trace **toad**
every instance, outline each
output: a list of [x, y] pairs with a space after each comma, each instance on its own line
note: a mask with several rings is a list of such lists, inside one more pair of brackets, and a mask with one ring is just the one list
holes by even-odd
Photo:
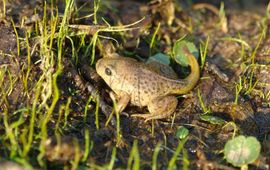
[[190, 74], [184, 79], [176, 79], [158, 70], [162, 68], [160, 64], [153, 68], [153, 64], [146, 64], [138, 61], [132, 58], [124, 57], [106, 57], [98, 60], [96, 64], [96, 71], [104, 80], [113, 91], [111, 94], [111, 98], [117, 101], [115, 111], [120, 113], [125, 109], [129, 102], [136, 106], [142, 107], [147, 106], [150, 114], [133, 114], [132, 117], [140, 117], [145, 119], [145, 121], [165, 118], [172, 114], [176, 109], [178, 102], [176, 95], [185, 94], [192, 90], [197, 83], [200, 77], [200, 71], [198, 63], [195, 57], [191, 53], [187, 53], [187, 57], [191, 70]]

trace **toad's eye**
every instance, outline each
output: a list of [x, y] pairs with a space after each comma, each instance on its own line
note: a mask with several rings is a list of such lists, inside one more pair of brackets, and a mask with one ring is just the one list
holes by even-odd
[[111, 76], [112, 74], [111, 70], [109, 68], [105, 68], [105, 71], [106, 75]]

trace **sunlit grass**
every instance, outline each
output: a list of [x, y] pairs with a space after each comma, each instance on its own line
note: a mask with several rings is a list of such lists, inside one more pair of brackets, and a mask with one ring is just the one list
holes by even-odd
[[183, 149], [184, 145], [188, 138], [186, 138], [180, 141], [179, 142], [177, 147], [172, 157], [169, 162], [167, 169], [170, 170], [172, 170], [176, 168], [177, 170], [176, 164], [177, 158], [180, 153]]
[[266, 32], [267, 26], [263, 26], [263, 28], [262, 28], [260, 36], [257, 44], [256, 45], [256, 46], [253, 51], [250, 57], [251, 61], [251, 64], [255, 64], [255, 57], [257, 53], [258, 49], [260, 46], [262, 42], [266, 35]]
[[157, 167], [157, 162], [158, 154], [160, 150], [161, 146], [162, 143], [160, 141], [156, 146], [154, 150], [154, 152], [152, 158], [152, 170], [157, 170], [158, 166]]
[[237, 104], [238, 104], [239, 97], [241, 90], [242, 92], [243, 87], [242, 80], [240, 76], [239, 83], [236, 84], [235, 89], [235, 99], [234, 103]]
[[232, 138], [234, 138], [236, 134], [236, 133], [239, 129], [235, 123], [236, 122], [231, 121], [229, 122], [228, 122], [221, 128], [227, 128], [225, 127], [232, 126], [233, 128], [233, 133]]
[[80, 147], [78, 141], [79, 140], [73, 140], [73, 142], [75, 146], [75, 151], [74, 160], [71, 161], [71, 166], [72, 164], [71, 170], [76, 170], [79, 164], [80, 160]]
[[92, 36], [91, 40], [85, 51], [83, 56], [85, 57], [90, 55], [91, 57], [90, 63], [93, 64], [95, 60], [96, 50], [97, 43], [99, 40], [99, 38], [102, 38], [113, 39], [109, 37], [105, 37], [99, 34], [102, 33], [113, 33], [126, 31], [130, 31], [136, 29], [140, 28], [139, 27], [135, 27], [135, 25], [141, 22], [144, 18], [142, 18], [142, 19], [130, 24], [121, 26], [111, 26], [106, 20], [102, 20], [108, 25], [106, 26], [102, 26], [96, 25], [98, 26], [78, 25], [69, 25], [70, 28], [78, 29], [79, 30], [76, 34], [75, 32], [74, 35], [78, 36], [82, 35], [91, 34]]
[[116, 148], [114, 147], [112, 151], [111, 159], [107, 168], [109, 170], [113, 170], [114, 165], [116, 158]]
[[6, 0], [2, 0], [2, 4], [3, 4], [2, 10], [0, 14], [0, 17], [5, 18], [6, 16]]
[[[151, 52], [152, 49], [155, 43], [157, 34], [160, 28], [160, 22], [159, 22], [156, 29], [155, 28], [155, 33], [154, 31], [153, 35], [151, 39], [150, 46], [150, 51]], [[150, 56], [153, 54], [150, 53], [150, 55]]]
[[88, 129], [85, 129], [85, 145], [84, 150], [85, 148], [83, 158], [82, 157], [82, 162], [86, 162], [88, 157], [93, 145], [93, 143], [91, 143], [90, 138], [89, 132], [90, 133]]
[[18, 33], [13, 20], [12, 18], [11, 20], [14, 32], [16, 36], [17, 48], [17, 55], [20, 56], [20, 49], [21, 51], [20, 47], [20, 43]]
[[[23, 44], [26, 52], [26, 62], [24, 63], [22, 72], [21, 79], [13, 81], [13, 75], [9, 74], [7, 67], [1, 70], [0, 76], [4, 79], [4, 77], [9, 77], [10, 81], [8, 86], [1, 86], [1, 104], [4, 103], [8, 106], [7, 95], [13, 91], [13, 85], [15, 81], [22, 81], [23, 85], [23, 92], [22, 92], [27, 100], [25, 108], [15, 111], [12, 115], [18, 115], [18, 119], [16, 121], [10, 122], [10, 112], [7, 108], [4, 112], [4, 118], [3, 120], [7, 136], [0, 136], [4, 139], [5, 143], [10, 143], [7, 149], [11, 152], [9, 157], [29, 167], [27, 160], [29, 160], [29, 153], [36, 147], [33, 142], [37, 139], [41, 139], [39, 148], [40, 153], [37, 159], [41, 166], [45, 167], [45, 163], [43, 159], [44, 153], [45, 153], [44, 142], [48, 137], [47, 132], [47, 125], [51, 118], [54, 112], [59, 99], [59, 91], [57, 83], [58, 76], [61, 74], [62, 66], [61, 67], [62, 48], [65, 35], [64, 33], [67, 28], [66, 23], [62, 24], [60, 28], [60, 32], [58, 32], [58, 12], [55, 16], [53, 12], [49, 19], [47, 17], [47, 7], [45, 2], [43, 18], [41, 22], [35, 24], [36, 29], [34, 34], [27, 29], [24, 33], [24, 39], [20, 38], [17, 32], [14, 22], [11, 20], [17, 40], [17, 55], [20, 56], [21, 44]], [[32, 70], [31, 52], [30, 41], [31, 35], [35, 35], [38, 40], [39, 51], [40, 60], [36, 62], [38, 63], [42, 72], [34, 82], [31, 72]], [[71, 100], [69, 97], [67, 104], [59, 110], [59, 116], [55, 131], [57, 132], [60, 125], [61, 113], [64, 112], [65, 117], [67, 117]], [[57, 59], [53, 49], [53, 45], [55, 41], [55, 34], [58, 34], [58, 40]], [[79, 160], [77, 155], [72, 165], [74, 170], [78, 166]], [[25, 125], [25, 117], [29, 118], [29, 122]], [[68, 7], [72, 6], [73, 1], [69, 1]], [[67, 9], [66, 16], [70, 13], [70, 9]], [[67, 124], [67, 119], [65, 119], [65, 124]], [[40, 131], [36, 132], [37, 127]], [[11, 89], [6, 90], [7, 87]]]
[[[255, 56], [257, 55], [258, 49], [266, 35], [266, 27], [263, 26], [260, 33], [258, 43], [257, 41], [256, 45], [254, 49], [251, 49], [251, 48], [248, 43], [247, 43], [241, 39], [231, 38], [227, 38], [227, 40], [234, 41], [240, 43], [242, 46], [242, 65], [244, 65], [244, 67], [243, 69], [249, 70], [248, 74], [249, 76], [248, 77], [244, 74], [240, 76], [238, 81], [235, 86], [235, 99], [234, 103], [238, 105], [238, 101], [240, 94], [248, 95], [252, 93], [252, 91], [254, 91], [257, 84], [259, 83], [258, 80], [255, 80], [254, 82], [254, 73], [255, 71], [259, 66], [260, 65], [255, 62]], [[245, 58], [243, 58], [243, 46], [244, 46], [250, 50], [251, 51], [252, 51], [250, 55]]]
[[228, 33], [228, 23], [225, 10], [224, 6], [224, 2], [221, 2], [219, 12], [219, 21], [220, 19], [219, 24], [220, 26], [222, 31], [226, 33], [227, 31]]
[[199, 99], [199, 102], [203, 112], [203, 114], [211, 113], [211, 109], [207, 107], [201, 94], [200, 90], [198, 88], [197, 95]]
[[95, 116], [95, 121], [96, 129], [99, 129], [99, 99], [97, 99], [96, 103]]
[[[14, 76], [10, 71], [8, 65], [1, 65], [0, 72], [0, 92], [1, 96], [0, 100], [0, 104], [8, 107], [2, 111], [0, 120], [3, 124], [4, 134], [0, 136], [1, 141], [6, 148], [3, 148], [6, 158], [14, 161], [24, 166], [28, 169], [34, 169], [31, 164], [36, 161], [34, 167], [38, 166], [44, 169], [48, 167], [45, 156], [46, 151], [45, 147], [45, 143], [49, 138], [52, 132], [57, 138], [57, 142], [60, 142], [64, 129], [68, 127], [69, 122], [68, 117], [71, 111], [72, 96], [59, 103], [61, 97], [58, 80], [63, 70], [62, 60], [65, 53], [64, 45], [67, 38], [71, 44], [72, 52], [71, 57], [73, 62], [77, 63], [78, 57], [75, 43], [72, 38], [73, 32], [69, 30], [68, 22], [74, 9], [74, 1], [67, 0], [64, 15], [60, 17], [53, 3], [50, 4], [50, 15], [47, 14], [48, 10], [46, 2], [44, 5], [43, 19], [35, 21], [34, 25], [34, 29], [25, 29], [22, 35], [17, 32], [17, 27], [12, 20], [12, 25], [16, 36], [17, 46], [17, 57], [25, 54], [26, 59], [19, 76]], [[94, 146], [90, 136], [90, 129], [84, 129], [84, 139], [85, 143], [84, 147], [83, 158], [80, 157], [80, 147], [77, 140], [73, 141], [75, 152], [74, 159], [69, 161], [70, 166], [63, 165], [65, 168], [76, 169], [81, 165], [85, 165], [85, 167], [94, 167], [98, 169], [114, 169], [117, 158], [117, 148], [123, 144], [120, 123], [120, 117], [119, 113], [115, 113], [116, 119], [116, 147], [113, 148], [110, 163], [100, 166], [93, 163], [88, 164], [88, 159], [91, 151]], [[138, 29], [134, 26], [142, 20], [125, 26], [109, 26], [101, 27], [90, 39], [92, 62], [94, 61], [96, 43], [101, 38], [107, 38], [99, 34], [103, 32], [117, 32]], [[23, 96], [26, 100], [22, 107], [14, 111], [9, 109], [9, 105], [8, 96], [13, 92], [15, 83], [19, 81], [23, 84]], [[132, 146], [127, 167], [131, 169], [140, 169], [140, 155], [137, 141], [134, 141], [134, 145]], [[99, 105], [98, 101], [94, 101], [96, 105], [95, 117], [96, 129], [99, 129]], [[93, 100], [90, 96], [86, 103], [84, 115], [84, 124], [87, 121], [88, 107]], [[158, 145], [153, 158], [153, 166], [158, 168], [157, 154], [160, 149], [160, 145]], [[87, 44], [84, 39], [85, 35], [81, 34], [79, 49]], [[34, 52], [38, 53], [39, 59], [33, 63], [32, 56]], [[97, 17], [97, 11], [100, 1], [95, 1], [95, 17]], [[40, 69], [39, 75], [35, 75], [34, 66]], [[33, 157], [33, 153], [38, 154]], [[33, 39], [36, 41], [32, 44]], [[96, 24], [98, 23], [96, 18]]]
[[10, 148], [11, 150], [10, 157], [16, 157], [14, 156], [18, 154], [15, 152], [19, 150], [17, 140], [16, 142], [16, 137], [13, 131], [13, 127], [12, 129], [8, 122], [8, 113], [6, 109], [4, 112], [4, 118], [3, 118], [5, 130], [6, 130], [6, 133], [11, 145]]
[[207, 53], [209, 42], [210, 37], [208, 36], [205, 42], [201, 42], [200, 45], [200, 49], [201, 63], [201, 67], [200, 65], [201, 69], [201, 71], [204, 67], [204, 65], [206, 61]]
[[130, 153], [127, 165], [127, 170], [139, 170], [140, 168], [140, 157], [138, 149], [138, 141], [136, 140], [133, 142], [133, 146]]
[[98, 21], [97, 20], [97, 12], [99, 8], [100, 4], [100, 0], [94, 0], [94, 14], [93, 12], [94, 18], [94, 24], [96, 25]]
[[118, 114], [120, 114], [117, 110], [116, 112], [117, 108], [116, 110], [117, 106], [116, 101], [113, 101], [114, 105], [114, 111], [113, 111], [116, 117], [116, 139], [117, 143], [116, 141], [116, 146], [119, 146], [119, 148], [122, 144], [122, 137], [120, 125], [120, 115]]
[[[88, 111], [90, 106], [89, 107], [91, 100], [92, 102], [92, 96], [89, 96], [89, 97], [86, 103], [84, 111], [84, 123], [86, 123], [87, 115]], [[96, 108], [96, 110], [97, 110], [97, 109]]]
[[[56, 64], [55, 56], [52, 51], [52, 42], [54, 39], [52, 38], [55, 33], [56, 29], [56, 24], [52, 24], [57, 22], [57, 16], [52, 15], [50, 19], [51, 19], [51, 29], [47, 31], [47, 17], [45, 9], [42, 23], [40, 40], [41, 38], [41, 54], [44, 58], [41, 61], [41, 65], [43, 69], [44, 73], [44, 77], [42, 85], [42, 94], [46, 94], [44, 98], [42, 103], [46, 106], [46, 113], [42, 115], [42, 120], [39, 125], [39, 127], [41, 130], [39, 135], [41, 139], [39, 147], [40, 152], [38, 158], [39, 163], [41, 166], [45, 166], [44, 160], [42, 160], [45, 153], [45, 142], [48, 136], [47, 127], [47, 123], [49, 122], [59, 98], [59, 91], [57, 83], [57, 79], [61, 72], [62, 66], [61, 67], [62, 44], [63, 35], [61, 34], [64, 26], [63, 23], [60, 27], [60, 32], [58, 36], [57, 43], [58, 51], [57, 49], [58, 57], [58, 61]], [[51, 104], [47, 105], [47, 101], [52, 97], [52, 101]], [[57, 65], [57, 69], [54, 73], [54, 69]], [[68, 14], [64, 14], [63, 18]], [[44, 8], [46, 9], [46, 3]]]

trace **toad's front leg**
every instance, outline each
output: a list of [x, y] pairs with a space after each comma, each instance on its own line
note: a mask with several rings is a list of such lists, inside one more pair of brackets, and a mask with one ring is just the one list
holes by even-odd
[[110, 94], [111, 99], [116, 103], [116, 104], [115, 108], [114, 108], [117, 113], [120, 113], [125, 109], [129, 102], [131, 98], [129, 94], [123, 91], [119, 91], [121, 92], [117, 92], [117, 94], [116, 94], [112, 92]]
[[148, 114], [133, 114], [132, 117], [140, 117], [145, 118], [145, 122], [146, 121], [154, 119], [160, 119], [165, 118], [172, 114], [175, 110], [177, 106], [178, 102], [175, 96], [161, 96], [163, 97], [158, 97], [152, 100], [148, 105], [148, 109], [150, 113]]

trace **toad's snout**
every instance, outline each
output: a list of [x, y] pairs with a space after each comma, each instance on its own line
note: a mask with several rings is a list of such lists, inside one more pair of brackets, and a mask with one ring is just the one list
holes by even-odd
[[101, 72], [100, 72], [103, 67], [104, 63], [103, 65], [102, 59], [99, 59], [96, 63], [96, 70], [99, 75], [100, 75]]

